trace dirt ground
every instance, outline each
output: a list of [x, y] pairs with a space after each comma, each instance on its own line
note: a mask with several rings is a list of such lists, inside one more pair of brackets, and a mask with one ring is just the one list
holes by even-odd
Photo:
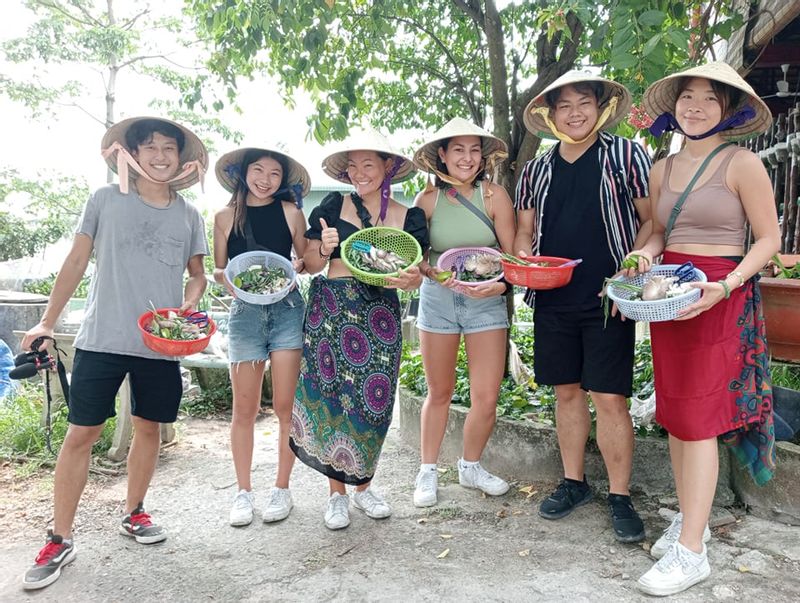
[[[0, 466], [0, 601], [118, 602], [181, 601], [569, 601], [647, 600], [636, 591], [635, 580], [653, 563], [642, 546], [615, 543], [602, 495], [563, 520], [552, 522], [538, 518], [535, 509], [555, 484], [517, 482], [507, 495], [492, 500], [459, 486], [452, 465], [440, 477], [439, 505], [429, 510], [416, 509], [410, 502], [419, 454], [401, 441], [395, 427], [390, 431], [375, 483], [395, 507], [391, 519], [376, 521], [351, 508], [351, 527], [335, 533], [325, 529], [322, 520], [327, 492], [324, 478], [298, 462], [291, 482], [295, 507], [287, 521], [266, 525], [257, 520], [245, 529], [227, 526], [228, 509], [236, 488], [227, 445], [227, 421], [186, 419], [179, 422], [179, 443], [165, 449], [145, 506], [170, 531], [168, 540], [158, 545], [141, 546], [117, 533], [125, 491], [125, 478], [92, 475], [78, 512], [76, 528], [77, 559], [65, 569], [60, 580], [42, 591], [27, 593], [21, 589], [20, 578], [42, 544], [52, 505], [52, 475], [49, 470], [28, 478], [17, 477], [15, 465]], [[712, 578], [673, 599], [680, 601], [728, 600], [770, 602], [798, 600], [800, 593], [800, 529], [745, 516], [734, 523], [716, 529], [709, 550]], [[254, 473], [259, 507], [275, 472], [277, 422], [270, 414], [258, 421]], [[635, 497], [652, 543], [667, 523], [657, 512], [666, 502]]]

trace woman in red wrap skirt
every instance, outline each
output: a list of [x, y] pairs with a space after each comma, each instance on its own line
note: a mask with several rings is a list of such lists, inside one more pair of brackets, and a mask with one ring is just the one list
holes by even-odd
[[[682, 264], [688, 260], [707, 275], [708, 282], [693, 285], [703, 290], [698, 302], [683, 309], [675, 321], [651, 323], [651, 332], [657, 404], [656, 419], [669, 433], [669, 447], [680, 510], [667, 530], [651, 548], [651, 555], [660, 560], [638, 580], [641, 589], [651, 595], [668, 595], [682, 591], [710, 576], [705, 543], [709, 541], [708, 520], [718, 479], [718, 436], [729, 446], [759, 484], [771, 479], [775, 465], [774, 434], [766, 341], [757, 275], [780, 246], [780, 234], [770, 180], [758, 156], [729, 142], [766, 131], [772, 120], [768, 107], [727, 63], [711, 63], [666, 77], [652, 84], [644, 94], [644, 107], [655, 121], [650, 131], [656, 135], [672, 129], [684, 135], [685, 144], [679, 152], [655, 164], [649, 177], [654, 231], [643, 247], [630, 253], [638, 256], [638, 271], [649, 271], [654, 259], [663, 253], [663, 264]], [[672, 210], [703, 163], [713, 153], [678, 212]], [[754, 241], [745, 254], [746, 224], [749, 223]]]

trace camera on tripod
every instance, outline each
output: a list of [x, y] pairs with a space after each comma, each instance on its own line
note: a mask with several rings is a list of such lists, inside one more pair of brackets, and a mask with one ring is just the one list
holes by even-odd
[[51, 338], [42, 336], [34, 340], [31, 344], [31, 351], [18, 354], [14, 359], [15, 368], [9, 372], [9, 377], [16, 380], [29, 378], [35, 376], [39, 370], [47, 370], [55, 366], [55, 359], [48, 352], [46, 347], [42, 347], [46, 339], [53, 339]]

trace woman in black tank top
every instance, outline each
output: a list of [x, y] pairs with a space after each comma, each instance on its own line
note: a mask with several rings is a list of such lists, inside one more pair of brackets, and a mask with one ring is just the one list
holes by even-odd
[[[297, 383], [301, 358], [304, 303], [297, 289], [275, 304], [259, 305], [236, 299], [232, 303], [229, 322], [229, 354], [233, 395], [233, 413], [231, 429], [231, 449], [238, 482], [238, 491], [230, 512], [230, 524], [235, 526], [248, 525], [253, 519], [253, 498], [250, 473], [252, 461], [255, 420], [259, 412], [264, 371], [269, 359], [273, 386], [273, 408], [279, 420], [278, 470], [274, 488], [270, 490], [262, 516], [265, 522], [285, 519], [292, 507], [292, 499], [288, 488], [294, 457], [288, 445], [294, 389]], [[214, 238], [215, 280], [234, 293], [224, 274], [224, 268], [229, 260], [245, 252], [259, 250], [269, 251], [290, 259], [294, 256], [293, 264], [297, 272], [302, 272], [306, 222], [301, 210], [303, 194], [307, 193], [310, 184], [307, 172], [300, 164], [284, 154], [265, 149], [245, 148], [224, 155], [216, 165], [217, 179], [233, 195], [227, 205], [215, 215]]]

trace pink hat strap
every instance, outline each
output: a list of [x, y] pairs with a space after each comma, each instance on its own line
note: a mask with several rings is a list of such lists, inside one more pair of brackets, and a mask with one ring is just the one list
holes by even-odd
[[204, 191], [204, 184], [205, 168], [200, 160], [195, 160], [189, 161], [184, 164], [181, 172], [168, 181], [159, 181], [150, 177], [122, 144], [115, 140], [108, 148], [101, 151], [102, 156], [107, 159], [115, 152], [117, 153], [116, 162], [119, 181], [120, 192], [124, 194], [128, 194], [129, 168], [136, 172], [141, 177], [150, 182], [160, 184], [169, 184], [180, 181], [193, 172], [197, 171], [202, 190]]

